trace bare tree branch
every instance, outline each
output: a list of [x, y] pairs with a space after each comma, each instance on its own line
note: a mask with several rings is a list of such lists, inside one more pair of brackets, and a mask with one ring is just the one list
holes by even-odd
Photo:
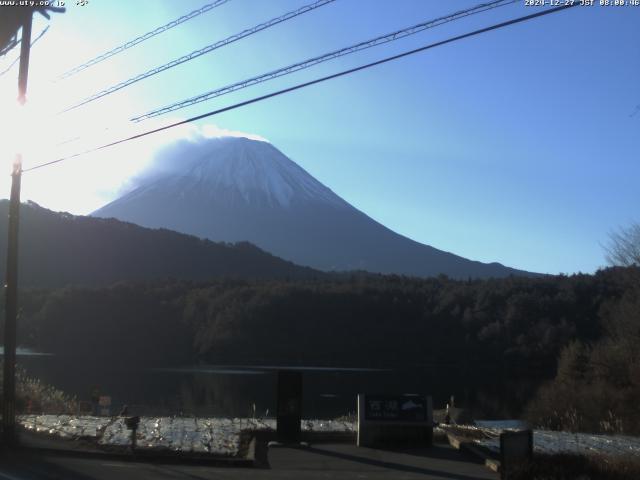
[[631, 266], [633, 265], [640, 266], [640, 223], [634, 223], [629, 226], [621, 228], [617, 231], [610, 233], [609, 238], [609, 243], [605, 246], [606, 258], [609, 264], [616, 266]]

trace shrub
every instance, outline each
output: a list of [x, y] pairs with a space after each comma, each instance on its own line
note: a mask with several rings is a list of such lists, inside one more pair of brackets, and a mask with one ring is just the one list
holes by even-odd
[[[17, 414], [32, 413], [71, 414], [77, 412], [77, 400], [73, 397], [50, 385], [48, 385], [36, 378], [30, 377], [22, 370], [18, 369], [16, 372], [16, 410]], [[2, 400], [1, 396], [2, 380], [0, 375], [0, 401]], [[0, 361], [0, 370], [3, 364]]]

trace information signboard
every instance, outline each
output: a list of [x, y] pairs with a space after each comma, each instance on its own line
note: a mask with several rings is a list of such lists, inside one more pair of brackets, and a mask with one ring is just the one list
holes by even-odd
[[359, 394], [358, 399], [358, 433], [357, 442], [358, 446], [367, 446], [388, 445], [400, 443], [410, 445], [431, 444], [433, 436], [433, 418], [431, 397], [426, 395], [394, 394]]
[[387, 395], [365, 395], [365, 419], [371, 421], [381, 420], [384, 421], [427, 421], [427, 400], [425, 396]]

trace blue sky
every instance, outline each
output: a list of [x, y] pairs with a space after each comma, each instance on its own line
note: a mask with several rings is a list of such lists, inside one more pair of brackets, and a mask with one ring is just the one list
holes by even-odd
[[[610, 231], [639, 219], [640, 115], [630, 116], [640, 101], [640, 28], [640, 7], [594, 7], [576, 8], [457, 42], [362, 72], [207, 119], [201, 123], [263, 136], [338, 194], [376, 220], [412, 239], [476, 260], [497, 261], [513, 267], [549, 273], [592, 272], [605, 264], [602, 248]], [[65, 145], [67, 153], [101, 139], [90, 132], [108, 125], [124, 125], [112, 135], [132, 130], [126, 121], [130, 116], [264, 72], [479, 3], [459, 0], [338, 0], [333, 3], [132, 86], [67, 115], [47, 117], [46, 136], [61, 139], [80, 135], [91, 140]], [[68, 4], [68, 13], [53, 17], [50, 30], [33, 48], [29, 92], [29, 107], [52, 112], [131, 76], [305, 4], [304, 0], [234, 0], [64, 81], [52, 84], [54, 76], [96, 55], [203, 5], [206, 1], [92, 0], [84, 7]], [[184, 132], [167, 135], [24, 175], [22, 195], [52, 209], [85, 214], [114, 198], [125, 179], [144, 166], [157, 147]], [[172, 119], [184, 118], [537, 10], [519, 3], [461, 20], [170, 114]], [[0, 78], [1, 103], [15, 102], [15, 70]], [[25, 155], [25, 166], [60, 154], [43, 140], [31, 157]], [[39, 18], [33, 27], [36, 35], [47, 23]], [[14, 52], [0, 59], [0, 71], [14, 56]], [[8, 177], [0, 192], [8, 196]]]

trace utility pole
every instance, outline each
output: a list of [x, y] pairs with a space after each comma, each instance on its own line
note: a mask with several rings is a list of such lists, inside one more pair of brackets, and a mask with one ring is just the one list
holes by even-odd
[[[16, 424], [15, 409], [15, 380], [17, 332], [18, 292], [18, 239], [20, 204], [20, 194], [22, 167], [22, 155], [17, 152], [13, 166], [8, 228], [8, 240], [5, 291], [5, 315], [4, 350], [2, 424], [2, 434], [5, 446], [12, 446], [18, 443]], [[25, 7], [21, 12], [22, 27], [20, 61], [18, 85], [18, 100], [22, 106], [26, 101], [26, 94], [31, 40], [32, 20], [33, 10]]]

